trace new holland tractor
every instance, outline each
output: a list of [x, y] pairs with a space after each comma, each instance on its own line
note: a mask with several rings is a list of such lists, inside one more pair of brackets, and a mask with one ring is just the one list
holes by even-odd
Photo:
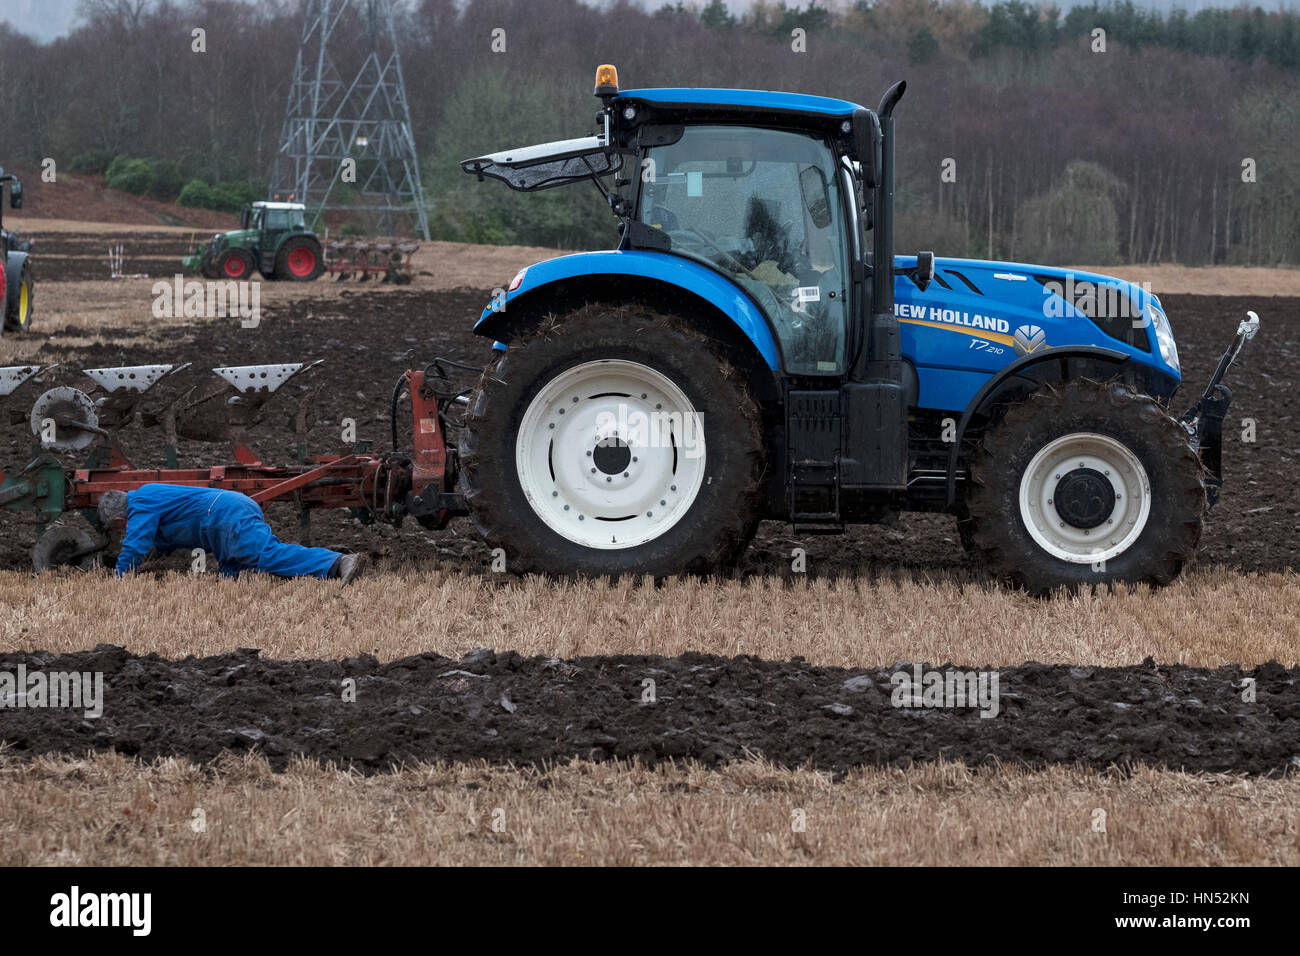
[[505, 549], [512, 570], [562, 574], [713, 572], [736, 560], [764, 518], [791, 522], [799, 533], [842, 532], [849, 523], [887, 523], [904, 510], [956, 515], [962, 541], [979, 565], [1034, 592], [1112, 582], [1169, 583], [1194, 557], [1206, 510], [1219, 495], [1222, 422], [1231, 397], [1221, 378], [1258, 326], [1256, 315], [1243, 322], [1207, 388], [1179, 415], [1171, 407], [1182, 378], [1172, 327], [1157, 297], [1135, 283], [1051, 267], [894, 253], [894, 112], [906, 85], [893, 85], [875, 111], [840, 99], [776, 92], [697, 88], [620, 90], [613, 66], [598, 69], [596, 134], [467, 159], [463, 170], [525, 192], [593, 181], [618, 219], [618, 248], [557, 258], [527, 267], [484, 310], [475, 327], [499, 353], [472, 394], [455, 458], [463, 499], [488, 544]]
[[[0, 216], [0, 304], [3, 308], [3, 315], [0, 319], [0, 332], [23, 332], [31, 327], [34, 286], [33, 269], [30, 259], [31, 241], [20, 239], [15, 233], [5, 230]], [[9, 206], [14, 209], [21, 209], [23, 202], [22, 181], [0, 169], [0, 209], [3, 209], [5, 185], [9, 190]]]
[[325, 262], [320, 239], [306, 226], [305, 205], [299, 202], [259, 202], [244, 206], [239, 230], [215, 234], [211, 240], [201, 244], [181, 261], [184, 267], [198, 272], [208, 279], [249, 280], [256, 269], [266, 280], [313, 281], [324, 272]]

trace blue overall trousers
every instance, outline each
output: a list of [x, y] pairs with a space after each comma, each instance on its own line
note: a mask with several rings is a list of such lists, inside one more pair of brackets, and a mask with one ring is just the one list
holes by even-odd
[[128, 493], [127, 527], [116, 569], [117, 575], [132, 572], [152, 550], [160, 553], [201, 548], [217, 556], [221, 575], [236, 579], [244, 569], [285, 577], [311, 576], [325, 578], [340, 555], [332, 550], [279, 542], [265, 521], [259, 506], [248, 497], [238, 492], [208, 488], [150, 483]]

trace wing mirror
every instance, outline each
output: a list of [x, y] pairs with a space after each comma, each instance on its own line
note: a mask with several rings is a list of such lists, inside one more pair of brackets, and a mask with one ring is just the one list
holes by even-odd
[[857, 161], [860, 165], [862, 181], [866, 190], [875, 189], [879, 184], [880, 172], [882, 161], [882, 135], [880, 123], [876, 114], [866, 109], [859, 109], [854, 112], [852, 123], [854, 146]]
[[923, 251], [917, 253], [917, 264], [915, 276], [915, 281], [919, 290], [924, 292], [928, 286], [935, 278], [935, 257], [933, 251]]

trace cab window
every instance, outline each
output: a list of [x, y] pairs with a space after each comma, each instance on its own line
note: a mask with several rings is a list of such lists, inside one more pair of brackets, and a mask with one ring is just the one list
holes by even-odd
[[642, 222], [665, 233], [671, 240], [671, 253], [702, 262], [732, 279], [763, 308], [780, 341], [787, 371], [799, 374], [837, 374], [844, 368], [847, 257], [841, 189], [833, 155], [823, 140], [810, 134], [747, 127], [703, 126], [687, 128], [677, 144], [649, 149], [637, 214]]

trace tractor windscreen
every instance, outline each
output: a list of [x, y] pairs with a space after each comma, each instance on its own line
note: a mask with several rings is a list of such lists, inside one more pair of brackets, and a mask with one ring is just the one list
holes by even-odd
[[609, 151], [598, 137], [586, 137], [508, 150], [462, 161], [462, 168], [469, 173], [499, 179], [516, 191], [538, 191], [615, 173], [622, 166], [622, 155]]
[[699, 261], [731, 278], [766, 312], [781, 344], [786, 369], [800, 374], [838, 374], [845, 366], [849, 264], [843, 178], [836, 175], [837, 161], [825, 140], [810, 133], [741, 126], [688, 126], [679, 141], [647, 150], [638, 205], [638, 219], [669, 240], [672, 254]]
[[304, 211], [299, 209], [267, 209], [263, 227], [269, 231], [286, 231], [291, 230], [304, 231], [306, 227]]

